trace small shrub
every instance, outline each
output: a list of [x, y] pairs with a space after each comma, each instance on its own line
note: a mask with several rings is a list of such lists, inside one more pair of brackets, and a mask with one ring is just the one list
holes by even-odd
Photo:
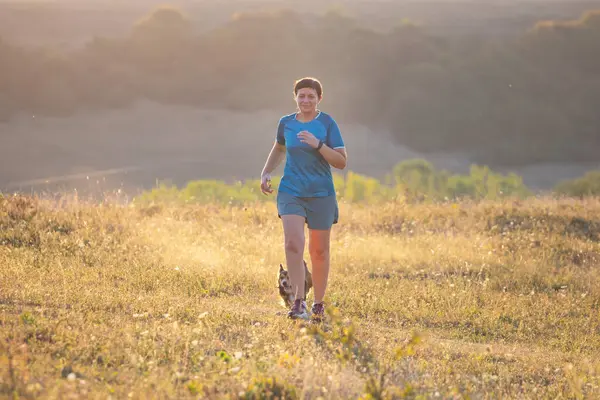
[[278, 381], [276, 377], [263, 377], [259, 378], [255, 378], [241, 397], [242, 399], [251, 400], [259, 400], [257, 399], [266, 400], [271, 399], [276, 400], [293, 399], [297, 399], [298, 397], [295, 387], [292, 386], [282, 381]]
[[555, 186], [554, 190], [556, 194], [560, 195], [577, 197], [581, 198], [591, 196], [596, 196], [600, 195], [600, 171], [590, 171], [582, 177], [571, 180], [565, 180], [560, 182]]

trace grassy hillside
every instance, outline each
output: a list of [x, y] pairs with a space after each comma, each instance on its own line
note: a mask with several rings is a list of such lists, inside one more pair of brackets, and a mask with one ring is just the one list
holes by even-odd
[[127, 34], [133, 22], [155, 5], [170, 4], [180, 6], [195, 23], [197, 32], [205, 32], [227, 22], [235, 13], [283, 8], [294, 9], [305, 14], [307, 19], [333, 9], [358, 18], [363, 26], [380, 30], [392, 29], [402, 19], [414, 20], [432, 27], [441, 35], [472, 33], [491, 35], [512, 35], [517, 30], [526, 29], [540, 19], [573, 18], [585, 10], [598, 6], [594, 0], [524, 1], [515, 2], [510, 0], [499, 6], [497, 1], [485, 1], [481, 2], [450, 0], [416, 2], [412, 1], [326, 0], [306, 0], [300, 3], [289, 0], [250, 0], [202, 1], [187, 0], [167, 1], [146, 0], [122, 2], [101, 0], [83, 2], [74, 0], [47, 1], [43, 0], [0, 0], [0, 35], [18, 43], [70, 46], [81, 45], [96, 36], [114, 36]]
[[523, 201], [465, 202], [442, 205], [412, 205], [390, 202], [375, 206], [341, 203], [341, 220], [333, 236], [331, 281], [327, 298], [331, 315], [326, 325], [314, 327], [287, 320], [277, 297], [275, 275], [283, 259], [282, 232], [273, 203], [227, 205], [140, 205], [84, 204], [73, 199], [63, 202], [11, 196], [0, 200], [0, 395], [24, 398], [265, 398], [280, 392], [288, 398], [506, 398], [559, 398], [594, 397], [600, 395], [600, 203], [597, 199], [571, 200], [530, 199]]
[[[45, 125], [38, 118], [44, 116], [73, 125], [82, 116], [108, 110], [126, 110], [141, 101], [178, 106], [189, 106], [192, 110], [211, 109], [245, 112], [290, 113], [293, 80], [309, 75], [318, 77], [325, 84], [323, 109], [344, 124], [357, 124], [390, 137], [397, 144], [423, 154], [463, 154], [465, 158], [493, 168], [548, 163], [597, 163], [600, 144], [597, 133], [600, 98], [599, 60], [596, 43], [600, 40], [600, 11], [592, 7], [573, 16], [570, 12], [551, 19], [544, 10], [520, 29], [507, 22], [494, 7], [486, 17], [476, 18], [477, 30], [456, 35], [447, 32], [472, 28], [459, 16], [473, 15], [471, 2], [449, 14], [429, 3], [426, 8], [449, 19], [441, 28], [390, 13], [393, 25], [386, 31], [365, 27], [363, 21], [371, 13], [366, 10], [349, 16], [340, 8], [309, 16], [294, 7], [240, 12], [208, 30], [183, 7], [153, 7], [131, 21], [128, 30], [110, 29], [111, 34], [95, 35], [74, 49], [43, 45], [22, 44], [0, 34], [0, 122], [20, 126], [19, 119], [34, 120], [36, 139], [50, 141], [60, 147], [69, 147], [69, 143], [40, 134]], [[91, 141], [95, 129], [90, 119], [85, 119], [86, 126], [75, 134]], [[167, 115], [165, 137], [180, 123], [173, 115]], [[494, 30], [508, 23], [508, 35], [495, 35]], [[129, 133], [119, 132], [119, 142], [133, 140]], [[212, 131], [211, 137], [228, 135], [228, 131]], [[301, 61], [281, 54], [303, 54]], [[101, 160], [107, 155], [93, 152]], [[32, 151], [39, 151], [35, 141]]]

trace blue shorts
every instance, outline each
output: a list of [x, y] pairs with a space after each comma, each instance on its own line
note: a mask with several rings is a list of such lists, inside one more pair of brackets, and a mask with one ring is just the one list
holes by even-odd
[[335, 195], [323, 197], [298, 197], [285, 192], [278, 192], [277, 197], [277, 203], [278, 215], [281, 219], [281, 215], [298, 215], [304, 217], [309, 229], [322, 230], [329, 230], [332, 226], [338, 222], [339, 212], [337, 200]]

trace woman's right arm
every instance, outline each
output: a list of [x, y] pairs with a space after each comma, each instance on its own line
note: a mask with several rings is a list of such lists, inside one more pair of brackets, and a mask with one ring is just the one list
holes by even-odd
[[261, 189], [263, 193], [270, 193], [273, 191], [270, 186], [271, 174], [280, 164], [284, 160], [285, 156], [285, 146], [280, 144], [276, 140], [270, 152], [266, 162], [261, 173]]

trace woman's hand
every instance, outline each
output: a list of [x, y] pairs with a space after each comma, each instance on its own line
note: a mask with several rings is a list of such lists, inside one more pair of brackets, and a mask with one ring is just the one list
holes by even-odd
[[319, 140], [311, 133], [307, 131], [302, 131], [297, 134], [297, 136], [301, 142], [307, 144], [313, 148], [317, 148], [319, 144]]
[[263, 173], [261, 176], [261, 189], [262, 193], [266, 195], [272, 193], [273, 191], [272, 187], [271, 186], [271, 175], [268, 173]]

